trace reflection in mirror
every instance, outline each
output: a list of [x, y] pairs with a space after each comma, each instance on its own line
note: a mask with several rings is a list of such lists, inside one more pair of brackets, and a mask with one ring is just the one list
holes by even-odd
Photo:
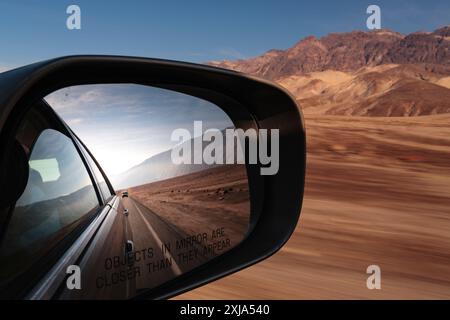
[[0, 284], [4, 285], [30, 269], [39, 260], [45, 257], [53, 247], [86, 219], [98, 204], [97, 197], [92, 183], [80, 157], [71, 139], [62, 133], [53, 129], [46, 128], [31, 135], [27, 132], [22, 137], [20, 133], [27, 130], [30, 126], [24, 126], [19, 132], [17, 138], [21, 145], [30, 148], [31, 152], [29, 156], [29, 175], [27, 184], [23, 193], [15, 204], [5, 233], [0, 246]]
[[[114, 216], [110, 214], [111, 224], [87, 255], [81, 265], [84, 275], [83, 291], [67, 292], [67, 296], [115, 298], [131, 297], [143, 290], [156, 287], [223, 254], [240, 243], [248, 231], [250, 220], [250, 201], [246, 167], [238, 158], [241, 151], [238, 138], [233, 140], [236, 144], [231, 148], [226, 147], [225, 133], [235, 128], [233, 123], [224, 111], [210, 102], [184, 94], [164, 89], [132, 84], [102, 84], [68, 87], [55, 92], [45, 98], [49, 105], [57, 112], [89, 150], [110, 181], [120, 201]], [[48, 172], [49, 176], [55, 176], [55, 172]]]

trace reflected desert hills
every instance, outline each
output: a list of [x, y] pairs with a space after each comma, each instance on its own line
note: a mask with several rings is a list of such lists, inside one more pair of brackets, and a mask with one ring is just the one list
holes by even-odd
[[[318, 39], [311, 37], [303, 40], [288, 50], [273, 50], [259, 57], [247, 60], [214, 62], [214, 65], [257, 75], [277, 82], [289, 90], [298, 101], [305, 116], [308, 145], [306, 188], [301, 218], [295, 232], [287, 244], [279, 253], [259, 264], [178, 297], [184, 299], [450, 299], [450, 36], [450, 27], [446, 26], [433, 32], [421, 32], [403, 35], [390, 31], [337, 33]], [[368, 290], [366, 268], [374, 264], [381, 267], [381, 290]]]

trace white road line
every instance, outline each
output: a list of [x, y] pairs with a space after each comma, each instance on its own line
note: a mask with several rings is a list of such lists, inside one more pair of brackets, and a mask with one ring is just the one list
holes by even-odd
[[[147, 220], [143, 214], [134, 201], [133, 200], [133, 204], [141, 216], [147, 227], [159, 246], [159, 248], [163, 248], [163, 243], [153, 228]], [[183, 273], [177, 264], [176, 261], [173, 257], [169, 251], [165, 251], [164, 256], [165, 254], [166, 258], [170, 258], [172, 262], [171, 267], [172, 271], [177, 275], [179, 275]]]

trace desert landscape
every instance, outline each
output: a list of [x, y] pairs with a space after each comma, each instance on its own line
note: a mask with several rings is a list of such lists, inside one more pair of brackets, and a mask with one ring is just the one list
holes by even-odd
[[[287, 50], [272, 50], [259, 57], [247, 60], [212, 62], [212, 65], [248, 73], [275, 81], [289, 90], [297, 100], [305, 117], [308, 153], [305, 197], [300, 221], [291, 239], [276, 255], [259, 264], [178, 297], [179, 299], [450, 299], [450, 293], [450, 30], [447, 26], [432, 32], [421, 32], [405, 35], [390, 31], [336, 33], [320, 38], [308, 37]], [[369, 290], [366, 286], [368, 265], [378, 265], [381, 269], [381, 290]]]
[[248, 182], [245, 165], [223, 165], [186, 175], [135, 187], [128, 189], [130, 197], [136, 200], [149, 209], [157, 213], [159, 217], [175, 226], [187, 235], [195, 235], [223, 228], [234, 246], [244, 238], [248, 230], [250, 221], [250, 202]]

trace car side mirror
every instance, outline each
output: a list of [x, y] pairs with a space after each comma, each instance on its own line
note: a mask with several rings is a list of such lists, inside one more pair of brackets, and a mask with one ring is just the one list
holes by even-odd
[[[270, 82], [234, 72], [202, 65], [153, 59], [107, 56], [72, 56], [45, 61], [0, 74], [0, 144], [2, 168], [13, 155], [18, 140], [28, 151], [26, 178], [8, 178], [10, 186], [2, 183], [2, 194], [9, 187], [22, 193], [1, 210], [0, 249], [0, 296], [34, 299], [168, 298], [250, 266], [272, 255], [284, 245], [296, 227], [302, 204], [305, 174], [306, 146], [303, 119], [297, 104], [285, 90]], [[82, 269], [81, 290], [71, 290], [66, 285], [68, 267], [75, 264]], [[20, 262], [10, 258], [25, 253], [29, 254]], [[4, 241], [17, 244], [7, 250], [1, 246]], [[1, 172], [2, 178], [12, 172], [7, 169]], [[25, 223], [32, 215], [36, 224]], [[77, 165], [83, 173], [74, 174]], [[34, 267], [33, 275], [25, 270]], [[15, 174], [16, 167], [8, 165]]]

